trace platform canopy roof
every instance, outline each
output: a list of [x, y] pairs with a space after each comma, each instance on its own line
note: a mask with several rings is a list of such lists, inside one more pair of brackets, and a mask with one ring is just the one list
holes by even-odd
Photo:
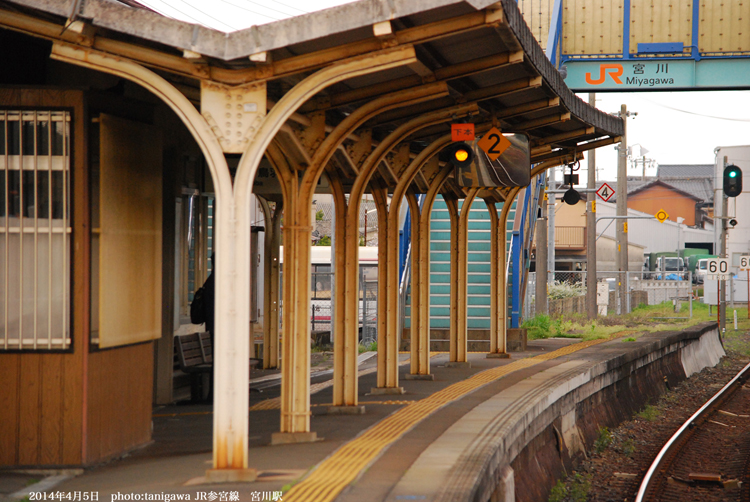
[[[476, 104], [471, 112], [458, 111], [445, 122], [427, 127], [406, 138], [412, 157], [433, 140], [450, 132], [450, 122], [475, 122], [485, 129], [494, 124], [504, 132], [525, 132], [531, 137], [533, 163], [557, 164], [574, 159], [586, 150], [618, 141], [624, 126], [620, 119], [593, 108], [570, 92], [556, 68], [550, 63], [524, 21], [514, 0], [364, 0], [231, 33], [226, 33], [164, 17], [131, 1], [87, 0], [0, 0], [0, 26], [87, 50], [122, 56], [154, 69], [199, 106], [202, 80], [229, 85], [266, 82], [269, 108], [303, 78], [338, 61], [390, 49], [413, 47], [416, 62], [352, 78], [332, 85], [302, 105], [290, 121], [290, 129], [310, 126], [312, 115], [322, 113], [329, 130], [360, 106], [382, 95], [429, 85], [444, 85], [444, 91], [432, 99], [379, 114], [363, 125], [375, 144], [407, 120], [438, 110], [458, 109], [459, 105]], [[345, 167], [346, 161], [332, 158], [344, 179], [357, 170]], [[379, 169], [385, 184], [393, 184], [385, 170]], [[352, 134], [348, 144], [358, 138]]]

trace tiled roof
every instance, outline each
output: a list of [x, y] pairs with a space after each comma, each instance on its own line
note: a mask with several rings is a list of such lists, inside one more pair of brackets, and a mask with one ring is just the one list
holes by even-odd
[[695, 177], [708, 178], [713, 178], [714, 174], [714, 164], [690, 164], [686, 165], [680, 164], [659, 164], [657, 171], [657, 178], [673, 177], [682, 178], [691, 178]]
[[[649, 177], [645, 180], [639, 179], [629, 179], [627, 183], [628, 190], [628, 194], [630, 194], [643, 189], [647, 186], [659, 182], [672, 187], [679, 191], [692, 195], [692, 196], [705, 202], [713, 202], [713, 179], [704, 177], [688, 178], [659, 178]], [[611, 181], [607, 183], [616, 190], [616, 181]], [[616, 201], [616, 195], [611, 200]]]

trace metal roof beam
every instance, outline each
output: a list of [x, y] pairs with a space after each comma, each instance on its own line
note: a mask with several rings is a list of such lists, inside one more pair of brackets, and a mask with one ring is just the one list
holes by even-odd
[[148, 66], [187, 76], [233, 85], [282, 78], [298, 73], [314, 70], [340, 60], [381, 50], [388, 47], [399, 45], [419, 44], [487, 26], [493, 26], [500, 21], [488, 21], [483, 11], [402, 30], [385, 40], [375, 37], [314, 52], [242, 69], [231, 69], [214, 67], [143, 46], [105, 38], [100, 36], [86, 37], [71, 31], [64, 32], [61, 25], [14, 12], [2, 11], [0, 26], [13, 30], [54, 41], [63, 40], [75, 45], [80, 45], [129, 58]]
[[523, 62], [523, 52], [509, 52], [476, 59], [435, 70], [433, 76], [422, 77], [419, 74], [401, 78], [336, 94], [327, 99], [321, 99], [318, 104], [317, 109], [328, 109], [342, 106], [366, 99], [370, 99], [396, 90], [417, 86], [430, 81], [445, 81], [464, 77], [485, 71], [507, 67]]

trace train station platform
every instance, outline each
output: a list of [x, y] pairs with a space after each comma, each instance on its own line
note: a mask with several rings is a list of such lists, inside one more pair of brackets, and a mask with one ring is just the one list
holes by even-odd
[[[250, 466], [258, 470], [255, 482], [206, 484], [205, 472], [211, 465], [212, 405], [191, 404], [154, 408], [153, 442], [123, 458], [76, 473], [61, 473], [53, 482], [17, 489], [10, 498], [8, 488], [4, 497], [13, 499], [47, 486], [51, 493], [97, 492], [97, 500], [174, 500], [189, 494], [191, 500], [271, 500], [283, 490], [282, 501], [373, 501], [546, 500], [550, 485], [592, 444], [600, 427], [612, 426], [627, 418], [670, 386], [707, 366], [714, 366], [724, 353], [715, 323], [707, 323], [677, 332], [644, 333], [633, 327], [606, 340], [550, 339], [529, 342], [527, 351], [511, 353], [511, 359], [488, 359], [483, 352], [469, 354], [470, 367], [445, 367], [449, 354], [437, 353], [430, 358], [434, 380], [407, 380], [409, 354], [401, 354], [400, 381], [406, 393], [398, 396], [369, 395], [376, 378], [376, 357], [364, 358], [359, 369], [360, 404], [366, 406], [364, 415], [328, 414], [332, 398], [331, 375], [324, 371], [312, 377], [312, 423], [318, 442], [270, 446], [271, 434], [279, 430], [279, 391], [271, 375], [260, 376], [264, 391], [250, 393]], [[0, 488], [11, 485], [8, 473], [0, 473]], [[41, 478], [39, 473], [12, 474], [22, 476]]]

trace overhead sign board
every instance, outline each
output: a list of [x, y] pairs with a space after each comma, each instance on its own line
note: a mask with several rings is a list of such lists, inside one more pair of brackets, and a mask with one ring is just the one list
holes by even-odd
[[615, 194], [615, 190], [610, 187], [607, 183], [603, 183], [599, 188], [596, 193], [602, 200], [606, 202]]
[[668, 219], [669, 217], [668, 213], [666, 213], [666, 211], [662, 209], [663, 210], [660, 210], [654, 215], [657, 220], [661, 223], [662, 223]]
[[714, 258], [708, 260], [706, 279], [709, 280], [728, 280], [732, 274], [729, 270], [729, 263], [727, 258]]
[[[525, 134], [496, 132], [500, 135], [500, 139], [490, 138], [492, 129], [479, 141], [469, 143], [474, 154], [472, 162], [464, 166], [457, 166], [455, 172], [457, 182], [459, 186], [470, 188], [522, 187], [529, 185], [531, 169], [529, 139]], [[491, 142], [489, 149], [494, 153], [488, 153], [477, 144], [486, 139]], [[495, 150], [501, 150], [499, 154], [495, 155]], [[506, 148], [500, 148], [501, 143]]]
[[747, 75], [750, 70], [750, 62], [747, 58], [717, 59], [704, 59], [697, 61], [692, 59], [674, 60], [667, 60], [660, 58], [640, 58], [628, 60], [568, 60], [563, 63], [568, 73], [564, 81], [571, 90], [580, 92], [617, 91], [657, 91], [691, 89], [689, 90], [720, 88], [747, 88]]

